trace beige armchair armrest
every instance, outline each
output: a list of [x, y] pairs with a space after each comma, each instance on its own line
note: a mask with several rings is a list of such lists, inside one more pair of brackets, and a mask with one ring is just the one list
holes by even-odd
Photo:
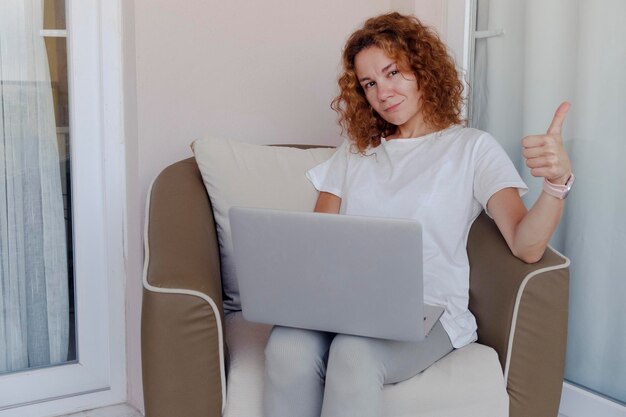
[[510, 398], [510, 417], [557, 417], [563, 380], [568, 311], [569, 281], [568, 259], [550, 249], [538, 263], [527, 264], [513, 256], [493, 221], [483, 213], [472, 226], [468, 242], [468, 253], [470, 260], [470, 309], [477, 318], [479, 342], [493, 347], [497, 352], [503, 368]]
[[147, 417], [221, 417], [225, 389], [222, 385], [224, 365], [222, 293], [216, 232], [209, 199], [201, 179], [195, 160], [191, 158], [167, 167], [153, 183], [146, 213], [146, 219], [144, 288], [142, 314], [142, 361], [145, 409]]

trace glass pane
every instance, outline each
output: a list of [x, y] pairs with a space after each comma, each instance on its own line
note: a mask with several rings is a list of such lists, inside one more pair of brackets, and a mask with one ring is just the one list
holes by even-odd
[[60, 364], [76, 359], [74, 328], [72, 246], [70, 167], [70, 144], [66, 41], [65, 37], [45, 38], [41, 32], [46, 21], [46, 29], [65, 29], [65, 5], [63, 1], [39, 0], [12, 1], [4, 6], [0, 20], [0, 225], [0, 374]]
[[44, 16], [43, 29], [50, 30], [61, 30], [66, 29], [65, 8], [65, 0], [43, 0], [44, 6]]
[[[470, 72], [474, 78], [470, 81], [472, 87], [470, 91], [471, 97], [471, 108], [469, 112], [469, 126], [485, 129], [485, 120], [486, 92], [485, 86], [487, 81], [486, 65], [487, 39], [476, 39], [474, 46], [474, 52], [473, 67]], [[475, 31], [481, 31], [488, 30], [489, 4], [488, 0], [476, 0], [475, 19]]]
[[[506, 36], [477, 42], [475, 52], [473, 90], [473, 125], [494, 134], [512, 158], [531, 190], [527, 195], [539, 196], [542, 182], [532, 178], [521, 154], [520, 140], [524, 135], [544, 132], [558, 103], [565, 99], [573, 101], [564, 126], [564, 139], [576, 176], [576, 184], [567, 200], [563, 217], [551, 244], [571, 259], [569, 321], [565, 376], [567, 381], [621, 404], [626, 404], [626, 312], [623, 306], [626, 288], [626, 219], [623, 214], [626, 209], [626, 166], [623, 162], [626, 146], [624, 139], [626, 98], [626, 47], [625, 2], [621, 0], [577, 1], [564, 8], [561, 2], [518, 2], [514, 0], [490, 1], [478, 0], [478, 22], [487, 21], [488, 25], [478, 25], [480, 30], [506, 28]], [[530, 207], [534, 197], [526, 201]]]
[[596, 2], [579, 2], [580, 23], [575, 24], [579, 39], [576, 52], [578, 59], [576, 65], [579, 76], [576, 104], [579, 108], [573, 132], [576, 136], [571, 143], [570, 152], [577, 178], [562, 224], [566, 235], [561, 249], [571, 258], [569, 331], [565, 377], [569, 381], [626, 405], [626, 311], [624, 304], [626, 285], [626, 220], [623, 213], [626, 208], [626, 166], [622, 160], [626, 150], [624, 135], [626, 124], [623, 111], [626, 107], [626, 44], [621, 40], [626, 39], [626, 3], [622, 0], [604, 0]]

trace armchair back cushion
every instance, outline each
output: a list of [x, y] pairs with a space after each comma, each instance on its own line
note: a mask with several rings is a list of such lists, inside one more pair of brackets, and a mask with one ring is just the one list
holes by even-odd
[[194, 155], [210, 198], [218, 234], [221, 261], [222, 281], [224, 296], [224, 307], [227, 311], [240, 310], [239, 291], [232, 258], [232, 243], [228, 213], [229, 209], [234, 206], [285, 209], [295, 211], [313, 211], [318, 193], [304, 175], [307, 170], [327, 160], [334, 152], [334, 148], [321, 148], [301, 149], [289, 147], [262, 146], [217, 138], [196, 140], [192, 145]]

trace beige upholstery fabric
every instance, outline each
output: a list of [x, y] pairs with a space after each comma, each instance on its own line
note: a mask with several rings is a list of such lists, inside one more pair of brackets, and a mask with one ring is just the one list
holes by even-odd
[[[430, 417], [508, 417], [508, 398], [501, 369], [496, 352], [491, 348], [477, 343], [473, 343], [450, 354], [422, 373], [406, 381], [384, 387], [385, 417], [407, 417], [411, 416]], [[230, 353], [230, 362], [227, 386], [228, 395], [224, 417], [262, 417], [261, 403], [264, 362], [263, 352], [271, 326], [247, 322], [239, 312], [226, 315], [226, 339]]]
[[187, 159], [165, 169], [154, 183], [149, 196], [146, 220], [144, 295], [142, 305], [142, 366], [146, 417], [209, 417], [209, 411], [219, 417], [224, 391], [221, 383], [223, 356], [220, 351], [222, 312], [216, 312], [201, 298], [191, 294], [202, 294], [221, 307], [221, 286], [217, 239], [210, 203], [194, 159]]
[[229, 208], [235, 206], [286, 209], [298, 211], [312, 211], [317, 197], [317, 192], [304, 175], [307, 170], [327, 159], [334, 153], [334, 149], [325, 148], [303, 149], [264, 146], [215, 138], [196, 140], [192, 145], [194, 154], [210, 197], [218, 233], [220, 251], [223, 289], [226, 296], [224, 302], [227, 309], [240, 309], [239, 292], [232, 259], [232, 242], [228, 217]]

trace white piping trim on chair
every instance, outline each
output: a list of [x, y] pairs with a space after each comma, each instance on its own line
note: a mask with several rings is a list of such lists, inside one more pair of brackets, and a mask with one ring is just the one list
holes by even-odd
[[514, 307], [511, 328], [510, 330], [504, 374], [504, 379], [507, 386], [508, 386], [508, 377], [513, 346], [518, 314], [521, 301], [525, 288], [529, 281], [540, 274], [554, 270], [567, 268], [570, 264], [570, 260], [565, 256], [548, 245], [548, 247], [553, 251], [564, 259], [566, 261], [561, 264], [536, 270], [526, 276], [522, 282], [518, 290]]
[[212, 309], [216, 318], [216, 324], [218, 336], [218, 344], [220, 364], [220, 371], [222, 394], [222, 402], [221, 413], [224, 413], [226, 402], [226, 387], [225, 364], [225, 358], [223, 346], [223, 333], [221, 317], [219, 310], [214, 300], [208, 295], [198, 291], [184, 289], [166, 288], [162, 288], [153, 286], [148, 283], [147, 277], [150, 254], [149, 245], [148, 227], [149, 219], [149, 211], [153, 186], [156, 179], [155, 177], [150, 185], [146, 202], [144, 226], [144, 251], [143, 286], [148, 290], [158, 293], [169, 294], [188, 295], [198, 297], [207, 302]]

